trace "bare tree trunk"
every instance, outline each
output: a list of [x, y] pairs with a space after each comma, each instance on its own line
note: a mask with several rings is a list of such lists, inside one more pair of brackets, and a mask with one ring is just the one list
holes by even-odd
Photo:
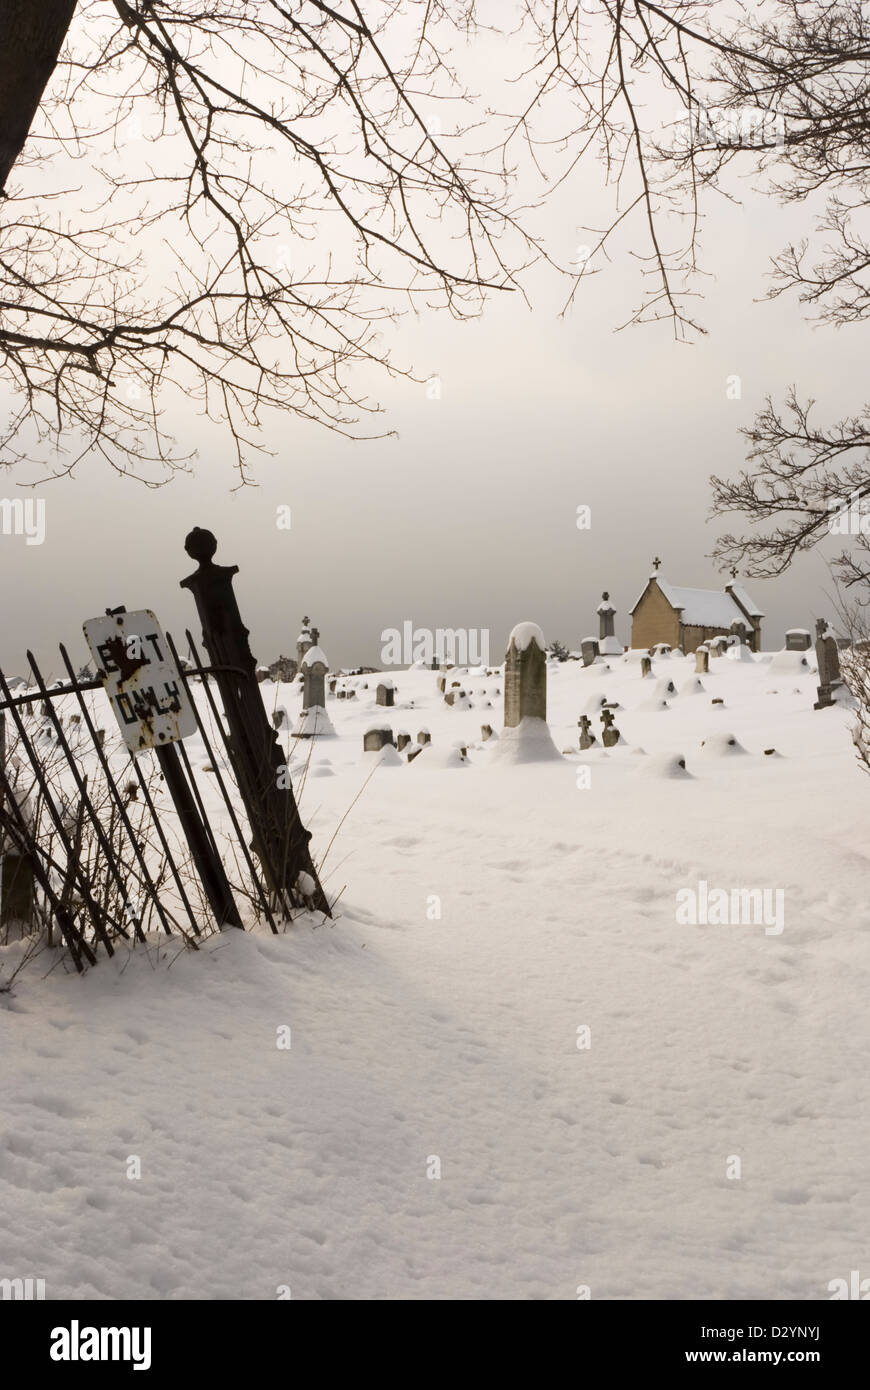
[[8, 176], [25, 143], [46, 86], [56, 66], [59, 53], [73, 16], [77, 0], [0, 0], [0, 194], [4, 191]]

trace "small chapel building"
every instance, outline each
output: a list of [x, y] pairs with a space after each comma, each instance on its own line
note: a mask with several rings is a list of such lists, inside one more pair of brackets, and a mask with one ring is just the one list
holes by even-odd
[[656, 571], [649, 576], [645, 587], [631, 610], [632, 623], [631, 648], [651, 648], [662, 642], [688, 653], [717, 636], [739, 633], [752, 651], [761, 651], [761, 622], [764, 614], [745, 589], [734, 580], [721, 590], [713, 590], [674, 586]]

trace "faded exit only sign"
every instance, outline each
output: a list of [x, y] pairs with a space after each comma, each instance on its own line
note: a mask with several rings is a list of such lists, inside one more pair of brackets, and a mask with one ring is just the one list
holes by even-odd
[[88, 620], [83, 625], [84, 634], [128, 748], [134, 754], [179, 740], [196, 731], [196, 717], [160, 625], [150, 609], [106, 615]]

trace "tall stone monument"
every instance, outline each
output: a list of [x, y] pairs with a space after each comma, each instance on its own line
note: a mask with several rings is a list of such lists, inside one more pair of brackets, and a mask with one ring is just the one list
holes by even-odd
[[325, 707], [326, 702], [325, 689], [325, 678], [328, 671], [328, 661], [326, 655], [319, 646], [311, 646], [306, 651], [302, 659], [303, 695], [303, 708], [308, 711], [313, 707]]
[[546, 721], [546, 700], [547, 678], [545, 640], [540, 627], [529, 621], [517, 625], [511, 632], [505, 661], [504, 722], [506, 728], [517, 727], [526, 717]]
[[611, 602], [608, 591], [603, 591], [602, 600], [597, 609], [599, 617], [599, 651], [603, 656], [623, 655], [623, 645], [615, 636], [614, 625], [616, 609]]

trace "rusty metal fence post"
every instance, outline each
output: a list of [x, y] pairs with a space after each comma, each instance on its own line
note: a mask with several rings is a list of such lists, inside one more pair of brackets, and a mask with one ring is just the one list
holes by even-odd
[[[285, 905], [307, 902], [331, 917], [328, 901], [320, 883], [310, 853], [310, 833], [303, 827], [276, 732], [267, 716], [255, 674], [256, 664], [248, 642], [249, 634], [242, 621], [232, 583], [239, 567], [214, 564], [217, 540], [208, 530], [194, 528], [185, 539], [185, 550], [198, 564], [197, 570], [180, 583], [193, 594], [202, 626], [203, 641], [218, 685], [229, 730], [227, 744], [239, 789], [245, 804], [252, 832], [253, 845], [270, 888]], [[299, 885], [300, 874], [306, 874], [314, 888], [304, 892]]]

